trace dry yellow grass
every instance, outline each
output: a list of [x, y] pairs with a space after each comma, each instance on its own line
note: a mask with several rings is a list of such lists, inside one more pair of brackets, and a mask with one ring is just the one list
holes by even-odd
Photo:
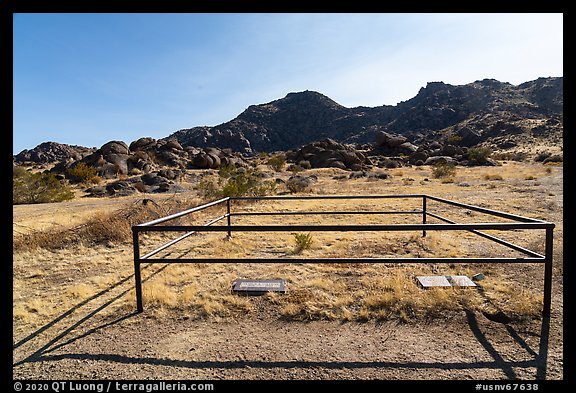
[[[423, 238], [421, 232], [361, 233], [312, 233], [313, 245], [298, 255], [294, 255], [294, 236], [291, 232], [265, 233], [234, 233], [231, 241], [222, 232], [193, 235], [157, 256], [184, 257], [263, 258], [260, 264], [154, 264], [143, 270], [145, 309], [150, 315], [195, 318], [236, 318], [260, 312], [290, 320], [329, 319], [333, 320], [398, 319], [406, 321], [446, 316], [464, 309], [487, 310], [496, 308], [518, 318], [530, 318], [539, 316], [542, 302], [540, 287], [530, 286], [531, 278], [542, 274], [538, 267], [516, 277], [509, 276], [505, 267], [489, 265], [405, 264], [320, 264], [272, 263], [279, 258], [310, 257], [456, 257], [496, 255], [511, 251], [468, 233], [450, 233], [430, 232]], [[14, 330], [21, 334], [43, 324], [98, 294], [119, 296], [105, 312], [113, 312], [118, 308], [134, 310], [134, 300], [131, 238], [123, 232], [114, 238], [96, 244], [85, 241], [66, 242], [58, 248], [15, 247], [13, 253], [14, 279]], [[344, 173], [337, 169], [316, 169], [307, 171], [320, 179], [313, 187], [313, 194], [368, 195], [414, 194], [425, 193], [511, 213], [556, 221], [555, 254], [561, 270], [562, 244], [562, 206], [550, 188], [540, 184], [562, 173], [562, 167], [510, 162], [498, 167], [458, 168], [452, 184], [433, 178], [429, 167], [406, 167], [389, 171], [393, 176], [377, 180], [367, 178], [338, 180], [332, 177]], [[34, 210], [29, 206], [14, 206], [15, 229], [27, 225], [38, 238], [54, 239], [71, 233], [70, 228], [108, 221], [129, 206], [140, 206], [137, 199], [125, 199], [123, 203], [107, 206], [108, 219], [93, 219], [95, 200], [68, 210], [58, 204], [37, 207], [45, 218], [55, 211], [54, 223], [34, 226], [30, 216]], [[233, 211], [271, 211], [277, 209], [313, 211], [340, 210], [410, 210], [420, 208], [418, 199], [392, 199], [383, 201], [368, 200], [241, 203], [233, 206]], [[233, 217], [233, 224], [361, 224], [421, 222], [421, 215], [317, 215], [313, 216], [255, 216]], [[481, 271], [488, 277], [480, 283], [483, 289], [445, 289], [423, 290], [416, 284], [415, 275], [471, 275]], [[241, 297], [231, 293], [231, 284], [237, 278], [286, 279], [288, 291], [286, 295], [270, 294], [259, 297]], [[459, 222], [479, 222], [488, 218], [480, 213], [467, 212], [430, 202], [428, 208]], [[543, 248], [541, 236], [528, 231], [505, 233], [492, 233], [536, 250]], [[142, 235], [142, 253], [148, 252], [175, 235]], [[171, 198], [175, 210], [181, 210], [201, 202], [194, 193]], [[195, 215], [191, 223], [202, 224], [223, 211], [215, 209]], [[140, 216], [141, 220], [165, 215], [163, 211], [154, 210]], [[276, 174], [285, 180], [291, 173], [284, 171]], [[502, 176], [502, 181], [486, 181], [497, 175]], [[14, 230], [16, 245], [21, 234]]]

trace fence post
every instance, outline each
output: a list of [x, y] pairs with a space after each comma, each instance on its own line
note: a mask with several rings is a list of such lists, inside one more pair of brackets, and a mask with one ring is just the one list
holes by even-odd
[[543, 306], [543, 310], [542, 314], [544, 318], [550, 318], [551, 308], [552, 284], [553, 262], [553, 230], [554, 226], [552, 225], [546, 228], [545, 253], [545, 268], [544, 283]]
[[228, 234], [228, 238], [230, 241], [231, 237], [231, 233], [230, 229], [231, 225], [231, 200], [232, 199], [228, 198], [227, 203], [227, 218]]
[[136, 227], [132, 227], [133, 237], [134, 268], [135, 286], [136, 298], [137, 312], [139, 313], [143, 312], [143, 306], [142, 285], [140, 263], [139, 236], [139, 232]]
[[[426, 195], [423, 195], [422, 204], [422, 223], [425, 224], [426, 224], [427, 219], [426, 214], [427, 216], [426, 210], [427, 212], [427, 200]], [[426, 237], [426, 230], [423, 230], [422, 232], [422, 236], [425, 237]]]

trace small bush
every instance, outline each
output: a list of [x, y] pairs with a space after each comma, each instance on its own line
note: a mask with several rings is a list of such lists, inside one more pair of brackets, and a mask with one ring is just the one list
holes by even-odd
[[496, 153], [492, 153], [491, 156], [493, 158], [500, 161], [512, 161], [521, 162], [527, 160], [527, 156], [528, 156], [526, 152], [498, 152]]
[[446, 138], [446, 142], [450, 144], [454, 144], [456, 145], [460, 143], [463, 139], [460, 135], [454, 134], [452, 135], [451, 135]]
[[231, 167], [222, 167], [219, 171], [219, 177], [217, 181], [203, 180], [199, 183], [198, 189], [204, 198], [212, 199], [226, 197], [255, 196], [262, 196], [276, 193], [276, 183], [272, 181], [263, 181], [260, 172], [256, 169], [252, 168], [240, 170], [233, 166]]
[[294, 233], [295, 248], [294, 251], [295, 254], [298, 254], [305, 250], [310, 248], [312, 246], [313, 240], [313, 239], [310, 233]]
[[295, 164], [290, 164], [287, 169], [289, 171], [294, 175], [295, 175], [299, 172], [305, 171], [304, 170], [304, 168], [299, 165]]
[[30, 204], [58, 202], [73, 199], [74, 193], [67, 184], [57, 179], [55, 175], [49, 172], [33, 173], [27, 171], [19, 167], [13, 167], [13, 204]]
[[97, 174], [97, 169], [83, 162], [81, 162], [76, 165], [68, 169], [66, 172], [71, 181], [79, 183], [89, 183], [98, 184], [101, 179]]
[[499, 174], [485, 174], [483, 178], [485, 179], [483, 180], [503, 180], [503, 177]]
[[237, 167], [234, 165], [223, 165], [219, 167], [218, 174], [220, 178], [224, 178], [227, 179], [231, 177], [239, 172]]
[[312, 181], [310, 178], [303, 177], [298, 175], [292, 177], [286, 182], [286, 186], [291, 193], [298, 193], [307, 191], [311, 191], [311, 187]]
[[455, 176], [456, 172], [456, 169], [454, 165], [446, 163], [447, 162], [439, 162], [433, 166], [432, 170], [432, 174], [434, 178], [446, 178]]
[[[158, 204], [150, 199], [139, 201], [124, 208], [104, 213], [98, 213], [89, 218], [80, 225], [73, 227], [61, 226], [51, 229], [34, 231], [24, 236], [15, 237], [12, 244], [14, 252], [19, 251], [31, 251], [39, 248], [54, 250], [81, 245], [87, 246], [98, 245], [105, 245], [111, 243], [132, 244], [132, 226], [146, 222], [159, 217], [179, 212], [191, 205], [200, 203], [200, 199], [178, 199], [168, 198]], [[174, 221], [175, 225], [186, 222], [181, 217]]]
[[556, 154], [550, 156], [543, 161], [544, 164], [553, 163], [562, 163], [563, 161], [563, 156], [558, 154]]
[[283, 154], [277, 154], [267, 160], [267, 165], [268, 165], [277, 172], [281, 171], [285, 165], [286, 163], [286, 156]]
[[546, 159], [550, 157], [552, 154], [549, 152], [540, 152], [534, 159], [535, 162], [542, 162]]
[[467, 153], [468, 157], [469, 160], [473, 160], [478, 162], [479, 163], [485, 163], [492, 153], [491, 149], [487, 147], [478, 147], [474, 148], [469, 148]]

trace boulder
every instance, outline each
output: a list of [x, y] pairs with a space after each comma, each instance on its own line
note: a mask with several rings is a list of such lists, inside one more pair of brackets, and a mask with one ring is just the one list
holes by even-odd
[[446, 156], [432, 156], [434, 157], [430, 157], [424, 161], [424, 165], [435, 165], [439, 163], [442, 163], [451, 165], [455, 165], [458, 163], [457, 160], [452, 157]]
[[128, 158], [131, 157], [127, 154], [113, 153], [109, 153], [106, 157], [106, 161], [115, 165], [118, 167], [118, 171], [116, 171], [120, 174], [124, 174], [124, 175], [128, 174]]
[[468, 127], [463, 127], [457, 131], [457, 135], [461, 137], [460, 145], [469, 147], [477, 144], [482, 141], [482, 136], [480, 131], [474, 130]]
[[296, 193], [297, 192], [311, 191], [311, 187], [318, 179], [314, 176], [307, 176], [300, 174], [289, 177], [286, 183], [287, 188], [292, 192]]
[[146, 150], [156, 147], [156, 141], [154, 138], [148, 137], [142, 137], [132, 142], [129, 147], [129, 150], [135, 152], [135, 151]]
[[374, 164], [363, 153], [359, 152], [352, 147], [335, 141], [329, 138], [323, 140], [311, 143], [304, 146], [298, 150], [286, 153], [287, 160], [294, 163], [307, 162], [311, 168], [338, 168], [346, 170], [360, 170], [368, 166]]
[[399, 152], [407, 154], [410, 154], [415, 152], [418, 150], [418, 146], [415, 145], [409, 142], [405, 142], [397, 146]]
[[100, 150], [102, 155], [106, 158], [108, 155], [113, 153], [118, 154], [129, 154], [129, 150], [128, 146], [125, 142], [121, 141], [110, 141], [103, 145], [99, 150]]

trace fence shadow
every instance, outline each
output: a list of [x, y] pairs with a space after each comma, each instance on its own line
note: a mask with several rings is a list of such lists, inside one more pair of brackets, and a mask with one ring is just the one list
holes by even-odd
[[65, 337], [71, 329], [67, 330], [30, 356], [14, 365], [15, 366], [25, 363], [58, 361], [65, 360], [81, 360], [111, 362], [127, 365], [141, 365], [164, 366], [191, 369], [242, 369], [247, 367], [259, 369], [271, 369], [275, 368], [292, 369], [322, 368], [329, 369], [362, 369], [369, 368], [400, 369], [411, 368], [415, 369], [462, 370], [489, 369], [502, 371], [507, 379], [519, 379], [514, 368], [532, 368], [536, 370], [535, 379], [540, 380], [546, 379], [546, 366], [548, 354], [548, 341], [550, 322], [549, 318], [544, 318], [542, 322], [539, 346], [537, 350], [531, 348], [512, 326], [506, 324], [506, 330], [510, 335], [528, 354], [533, 359], [514, 361], [507, 361], [498, 351], [482, 331], [475, 314], [467, 310], [466, 315], [468, 326], [477, 340], [493, 359], [489, 361], [434, 362], [410, 361], [403, 362], [391, 361], [280, 361], [238, 360], [199, 361], [143, 356], [132, 356], [107, 353], [81, 353], [51, 354], [50, 352], [106, 327], [122, 321], [136, 314], [132, 313], [94, 328], [81, 335], [61, 343], [57, 342]]
[[[81, 325], [89, 320], [116, 301], [128, 293], [133, 287], [129, 287], [86, 314], [86, 315], [58, 334], [44, 345], [33, 353], [22, 360], [13, 364], [13, 367], [32, 361], [37, 361], [46, 353], [75, 341], [80, 338], [85, 337], [101, 329], [115, 324], [138, 314], [135, 311], [115, 319], [100, 326], [93, 328], [78, 336], [69, 339], [63, 343], [59, 343]], [[130, 275], [113, 284], [105, 289], [75, 305], [40, 328], [12, 345], [16, 349], [52, 328], [60, 322], [71, 316], [74, 312], [109, 293], [128, 281], [134, 279], [134, 275]], [[163, 271], [168, 265], [166, 264], [150, 274], [143, 282], [144, 282]], [[143, 270], [148, 268], [152, 265], [146, 265]]]

